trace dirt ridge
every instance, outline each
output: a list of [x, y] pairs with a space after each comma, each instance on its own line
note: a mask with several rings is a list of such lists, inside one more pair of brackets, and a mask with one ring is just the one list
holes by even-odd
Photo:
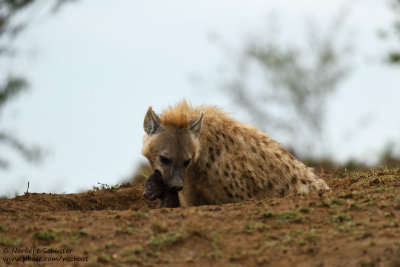
[[[12, 199], [0, 199], [0, 266], [286, 266], [383, 266], [400, 267], [400, 168], [352, 172], [343, 171], [322, 176], [333, 190], [328, 192], [282, 198], [255, 200], [229, 204], [170, 209], [171, 208], [155, 209], [158, 203], [144, 200], [142, 196], [143, 187], [138, 185], [90, 191], [84, 193], [63, 195], [45, 194], [28, 194]], [[33, 257], [51, 257], [62, 261], [31, 261]], [[14, 257], [32, 257], [24, 262], [16, 262]], [[39, 249], [39, 253], [28, 253], [24, 249]], [[12, 253], [13, 249], [21, 249], [21, 253]], [[55, 250], [44, 254], [50, 248]]]

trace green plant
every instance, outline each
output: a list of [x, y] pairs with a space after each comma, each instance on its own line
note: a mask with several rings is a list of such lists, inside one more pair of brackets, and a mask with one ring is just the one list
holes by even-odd
[[344, 213], [339, 212], [336, 214], [330, 215], [326, 218], [327, 222], [334, 223], [342, 222], [351, 220], [351, 216], [348, 215]]
[[295, 211], [288, 210], [288, 211], [281, 213], [277, 216], [277, 221], [280, 222], [289, 222], [300, 223], [306, 221], [306, 218], [304, 217], [299, 213]]
[[159, 234], [155, 236], [154, 236], [150, 239], [148, 243], [149, 245], [158, 249], [160, 249], [166, 246], [170, 246], [171, 245], [176, 244], [184, 240], [186, 236], [184, 233], [174, 233], [170, 232], [168, 233]]
[[36, 239], [46, 241], [54, 241], [56, 239], [56, 235], [52, 232], [48, 231], [43, 231], [36, 233], [34, 236]]
[[17, 239], [13, 240], [8, 238], [4, 236], [0, 236], [0, 245], [12, 247], [16, 247], [20, 245], [21, 241]]

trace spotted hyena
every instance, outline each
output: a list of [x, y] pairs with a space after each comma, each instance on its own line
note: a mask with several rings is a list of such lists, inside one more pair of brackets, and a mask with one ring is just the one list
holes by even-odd
[[145, 135], [143, 139], [143, 146], [142, 153], [148, 160], [155, 173], [149, 181], [156, 177], [160, 182], [157, 187], [147, 183], [144, 195], [148, 197], [153, 188], [156, 193], [153, 198], [160, 197], [163, 189], [169, 195], [177, 195], [179, 190], [179, 201], [169, 204], [164, 202], [164, 206], [175, 206], [179, 205], [186, 206], [210, 204], [218, 204], [241, 201], [251, 198], [280, 197], [293, 193], [305, 193], [318, 190], [329, 190], [328, 185], [312, 171], [266, 134], [253, 127], [232, 119], [229, 115], [217, 107], [205, 105], [194, 107], [184, 101], [174, 106], [170, 107], [157, 116], [150, 106], [145, 116], [144, 123]]

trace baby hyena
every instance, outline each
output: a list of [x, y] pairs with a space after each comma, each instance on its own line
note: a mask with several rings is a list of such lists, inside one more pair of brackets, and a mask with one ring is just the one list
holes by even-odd
[[144, 123], [145, 135], [143, 139], [143, 154], [148, 160], [156, 175], [168, 192], [179, 192], [179, 200], [181, 206], [216, 204], [241, 201], [251, 198], [278, 197], [293, 193], [305, 193], [317, 190], [329, 190], [327, 184], [302, 163], [294, 157], [266, 134], [253, 127], [234, 120], [217, 107], [204, 105], [196, 108], [184, 101], [167, 109], [158, 117], [150, 107], [145, 116]]

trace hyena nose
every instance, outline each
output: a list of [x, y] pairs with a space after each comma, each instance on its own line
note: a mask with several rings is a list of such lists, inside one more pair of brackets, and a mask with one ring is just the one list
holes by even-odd
[[183, 187], [179, 185], [177, 186], [172, 186], [169, 188], [173, 191], [179, 191], [183, 189]]
[[182, 190], [183, 186], [183, 179], [182, 179], [178, 177], [173, 177], [170, 181], [168, 186], [170, 190], [174, 191], [178, 191]]

